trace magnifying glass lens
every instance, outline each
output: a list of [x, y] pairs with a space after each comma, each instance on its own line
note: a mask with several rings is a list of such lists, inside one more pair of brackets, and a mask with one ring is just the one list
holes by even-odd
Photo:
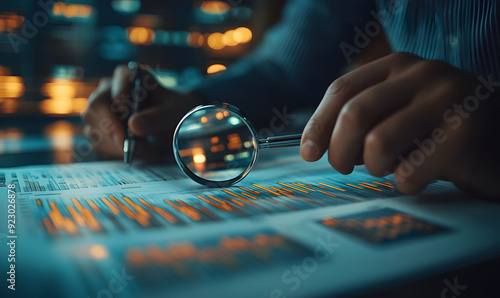
[[179, 164], [192, 179], [204, 185], [211, 185], [220, 187], [230, 185], [242, 179], [249, 172], [257, 157], [257, 141], [252, 129], [244, 118], [234, 110], [213, 105], [199, 107], [188, 113], [180, 123], [176, 131], [174, 140], [175, 156]]

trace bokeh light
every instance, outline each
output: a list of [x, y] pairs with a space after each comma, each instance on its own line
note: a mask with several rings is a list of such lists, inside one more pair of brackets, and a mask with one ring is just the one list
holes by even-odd
[[208, 38], [207, 43], [210, 48], [214, 50], [220, 50], [224, 48], [225, 46], [222, 40], [224, 35], [223, 34], [219, 32], [215, 32], [215, 33], [210, 34]]
[[235, 40], [239, 40], [239, 42], [244, 43], [246, 43], [252, 40], [253, 35], [251, 30], [248, 28], [244, 27], [240, 27], [236, 29], [235, 30]]
[[87, 18], [91, 16], [93, 12], [93, 7], [89, 5], [77, 4], [66, 4], [62, 2], [58, 2], [53, 5], [52, 10], [53, 14], [56, 16], [63, 16], [69, 19], [72, 18], [76, 17], [83, 18]]
[[127, 29], [130, 41], [135, 44], [142, 45], [149, 45], [153, 42], [155, 35], [154, 31], [152, 29], [143, 27], [129, 27]]
[[207, 68], [207, 74], [213, 74], [221, 72], [227, 69], [227, 67], [221, 64], [213, 64]]
[[227, 13], [230, 7], [226, 2], [220, 1], [205, 1], [201, 3], [200, 7], [203, 12], [211, 14], [222, 14]]
[[22, 96], [23, 96], [25, 88], [24, 85], [23, 80], [21, 77], [13, 76], [0, 76], [0, 99], [5, 98], [18, 98]]

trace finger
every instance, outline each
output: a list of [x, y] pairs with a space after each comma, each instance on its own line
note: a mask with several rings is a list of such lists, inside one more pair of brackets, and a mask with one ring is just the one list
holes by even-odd
[[410, 102], [416, 92], [417, 87], [414, 83], [414, 78], [410, 75], [403, 75], [394, 79], [372, 86], [358, 94], [346, 103], [341, 110], [331, 136], [328, 152], [329, 161], [332, 166], [341, 173], [347, 174], [351, 173], [358, 160], [359, 156], [363, 154], [363, 149], [366, 136], [371, 129], [386, 118], [403, 108]]
[[192, 108], [200, 103], [195, 99], [184, 95], [173, 93], [168, 98], [164, 98], [162, 103], [158, 106], [145, 109], [134, 114], [129, 121], [129, 127], [134, 135], [141, 136], [154, 135], [167, 132], [173, 132], [181, 119]]
[[124, 124], [116, 115], [111, 109], [109, 103], [100, 102], [93, 105], [85, 116], [86, 122], [89, 125], [94, 129], [98, 130], [103, 134], [113, 139], [119, 144], [123, 143], [124, 135]]
[[129, 123], [129, 127], [134, 135], [139, 136], [143, 136], [154, 135], [164, 131], [173, 131], [180, 120], [183, 114], [182, 112], [178, 112], [168, 104], [163, 105], [165, 106], [156, 107], [147, 109], [136, 113], [130, 118]]
[[124, 123], [116, 117], [116, 115], [109, 109], [109, 104], [102, 103], [98, 106], [94, 105], [93, 109], [89, 110], [85, 117], [87, 125], [84, 131], [91, 141], [97, 152], [115, 152], [117, 156], [121, 154], [125, 133]]
[[451, 166], [453, 162], [460, 153], [461, 149], [469, 135], [470, 129], [468, 122], [463, 122], [461, 126], [457, 129], [453, 128], [451, 124], [446, 124], [442, 126], [446, 140], [440, 144], [435, 144], [436, 148], [431, 154], [426, 154], [419, 148], [412, 151], [397, 167], [395, 173], [395, 181], [398, 188], [402, 193], [409, 194], [414, 194], [422, 190], [428, 184], [437, 179]]
[[151, 70], [147, 68], [139, 67], [138, 70], [138, 74], [141, 78], [141, 87], [146, 94], [145, 99], [147, 98], [147, 101], [141, 104], [142, 107], [147, 107], [156, 106], [164, 102], [165, 98], [175, 93], [175, 92], [164, 88], [160, 85], [155, 75], [151, 71]]
[[101, 79], [98, 86], [94, 92], [90, 95], [85, 110], [81, 113], [81, 117], [84, 122], [90, 121], [92, 119], [86, 119], [86, 117], [90, 117], [92, 115], [88, 115], [93, 109], [95, 105], [103, 101], [108, 102], [109, 102], [111, 85], [111, 80], [107, 78], [102, 78], [104, 79]]
[[[441, 131], [438, 127], [442, 121], [444, 112], [450, 105], [456, 89], [453, 85], [435, 82], [434, 86], [429, 87], [428, 90], [424, 90], [417, 93], [410, 104], [378, 124], [367, 134], [364, 140], [364, 146], [363, 159], [367, 169], [373, 176], [384, 176], [392, 172], [398, 163], [401, 156], [404, 156], [418, 145], [429, 146], [425, 141], [419, 141], [430, 134], [436, 138], [440, 137]], [[432, 146], [427, 150], [434, 150]], [[451, 98], [448, 100], [443, 100], [443, 98]]]
[[386, 80], [392, 70], [391, 65], [396, 64], [400, 67], [420, 58], [416, 56], [408, 54], [398, 54], [385, 57], [370, 63], [351, 72], [341, 77], [333, 82], [326, 92], [320, 104], [306, 126], [303, 133], [301, 144], [301, 155], [304, 160], [309, 161], [314, 161], [319, 159], [325, 152], [329, 144], [331, 134], [341, 109], [348, 100], [360, 92], [374, 85]]
[[130, 70], [128, 66], [126, 65], [120, 65], [115, 68], [112, 78], [111, 85], [111, 98], [113, 98], [114, 99], [123, 95], [129, 95], [129, 84]]
[[101, 131], [99, 129], [93, 128], [89, 125], [86, 125], [82, 132], [88, 138], [91, 143], [93, 151], [94, 151], [104, 156], [113, 158], [117, 158], [122, 156], [121, 150], [119, 150], [114, 141], [108, 136], [107, 136]]
[[140, 79], [140, 86], [131, 88], [130, 91], [136, 94], [140, 103], [140, 107], [144, 109], [157, 106], [164, 104], [167, 98], [171, 97], [177, 94], [176, 92], [168, 89], [163, 88], [156, 77], [149, 68], [145, 68], [144, 66], [139, 66], [137, 70], [137, 75]]

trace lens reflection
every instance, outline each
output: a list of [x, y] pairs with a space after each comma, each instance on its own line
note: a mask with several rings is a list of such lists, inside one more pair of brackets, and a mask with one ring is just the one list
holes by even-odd
[[198, 109], [188, 115], [178, 127], [176, 144], [178, 152], [177, 158], [197, 177], [210, 181], [219, 182], [237, 179], [254, 163], [257, 147], [253, 132], [244, 118], [234, 111], [216, 106], [206, 106]]

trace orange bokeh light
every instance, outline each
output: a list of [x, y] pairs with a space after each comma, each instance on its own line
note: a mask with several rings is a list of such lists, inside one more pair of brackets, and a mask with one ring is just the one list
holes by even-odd
[[21, 28], [24, 23], [24, 17], [20, 15], [18, 15], [14, 13], [8, 13], [10, 12], [4, 12], [0, 13], [0, 32], [2, 32], [5, 30], [9, 31], [7, 32], [12, 32], [16, 29]]
[[132, 43], [142, 45], [148, 45], [152, 43], [154, 39], [155, 35], [153, 30], [149, 28], [141, 27], [131, 27], [127, 29], [129, 33], [129, 38]]
[[246, 43], [252, 40], [253, 35], [251, 30], [245, 27], [240, 27], [236, 29], [233, 35], [234, 39], [239, 41], [241, 43]]
[[223, 34], [219, 32], [215, 32], [215, 33], [210, 34], [207, 40], [207, 43], [210, 48], [214, 50], [220, 50], [224, 48], [225, 46], [222, 40], [224, 35]]
[[241, 41], [237, 41], [235, 37], [235, 30], [228, 30], [228, 31], [224, 33], [222, 40], [223, 44], [227, 46], [235, 46], [239, 44], [240, 42]]
[[203, 1], [200, 6], [201, 10], [206, 13], [215, 14], [221, 14], [225, 13], [229, 10], [229, 6], [226, 2], [220, 1]]
[[204, 41], [204, 35], [198, 32], [191, 32], [188, 36], [188, 41], [187, 39], [188, 45], [190, 45], [192, 47], [200, 47], [202, 46]]
[[60, 2], [58, 2], [53, 5], [52, 10], [53, 14], [57, 16], [59, 16], [63, 15], [67, 18], [79, 17], [82, 18], [87, 18], [91, 16], [93, 12], [93, 7], [89, 5], [77, 4], [67, 4]]
[[53, 79], [52, 81], [47, 83], [42, 86], [42, 94], [49, 98], [40, 102], [39, 107], [40, 111], [45, 114], [53, 114], [57, 115], [70, 114], [80, 114], [86, 107], [88, 99], [83, 97], [76, 97], [80, 91], [86, 87], [82, 82], [78, 82], [66, 79]]
[[0, 76], [0, 98], [17, 98], [21, 97], [24, 93], [25, 88], [24, 85], [23, 80], [21, 77], [13, 76]]
[[221, 64], [216, 64], [209, 66], [207, 69], [207, 74], [214, 74], [223, 71], [227, 69], [227, 67]]

